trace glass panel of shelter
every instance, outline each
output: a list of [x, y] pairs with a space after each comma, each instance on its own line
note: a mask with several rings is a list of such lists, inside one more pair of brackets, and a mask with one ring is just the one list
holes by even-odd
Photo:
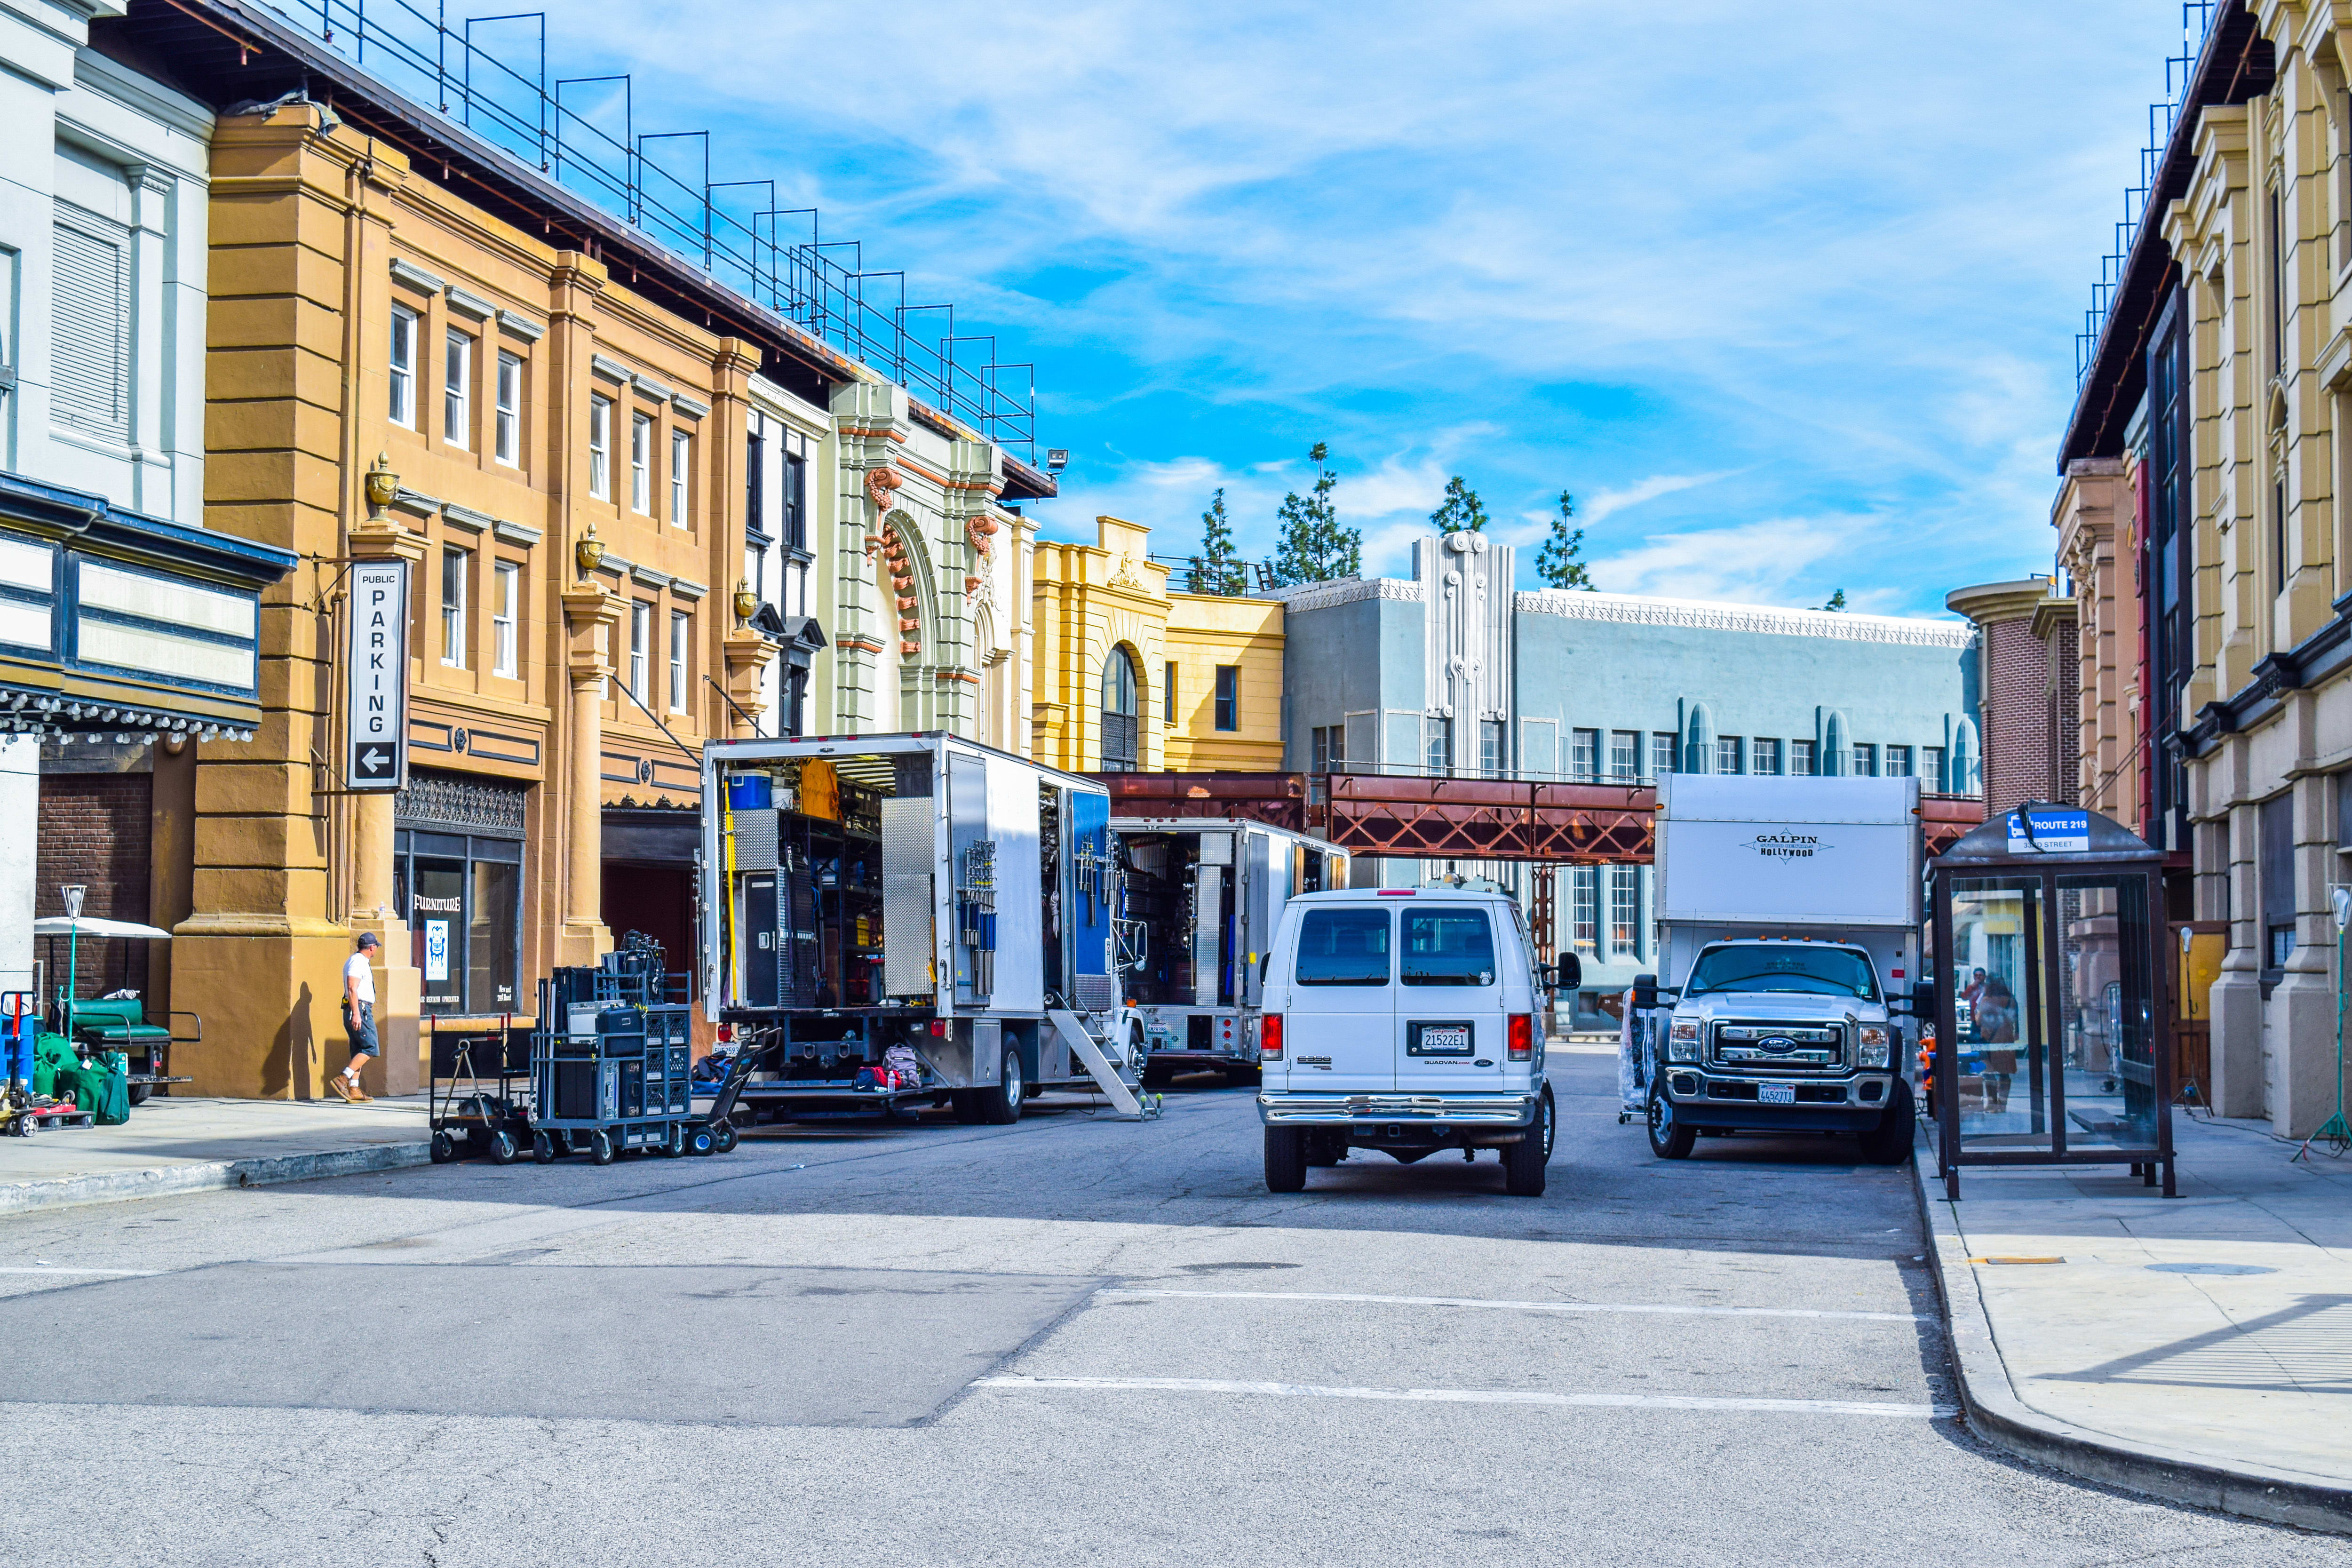
[[1964, 1149], [2056, 1150], [2057, 1122], [2045, 1047], [2050, 1036], [2042, 980], [2044, 904], [2040, 878], [1955, 878], [1950, 893], [1952, 947], [1946, 975], [1953, 989], [1957, 1055], [1955, 1083], [1959, 1141]]
[[2074, 1149], [2155, 1149], [2158, 1142], [2157, 1068], [2152, 1012], [2154, 978], [2148, 972], [2149, 940], [2147, 878], [2084, 876], [2056, 879], [2057, 924], [2062, 947], [2059, 988], [2060, 1104], [2065, 1116], [2065, 1146]]

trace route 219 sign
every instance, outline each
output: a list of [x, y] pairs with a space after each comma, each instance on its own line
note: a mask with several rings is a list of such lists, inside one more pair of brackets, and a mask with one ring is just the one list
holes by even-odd
[[352, 569], [347, 647], [346, 786], [352, 791], [390, 791], [404, 786], [406, 767], [405, 683], [407, 668], [408, 563], [393, 560], [361, 562]]

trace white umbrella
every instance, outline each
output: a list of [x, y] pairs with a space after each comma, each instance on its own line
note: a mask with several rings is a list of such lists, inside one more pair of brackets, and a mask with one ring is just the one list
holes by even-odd
[[171, 932], [150, 925], [89, 917], [75, 920], [68, 916], [38, 918], [32, 928], [37, 935], [83, 935], [169, 941], [173, 938]]

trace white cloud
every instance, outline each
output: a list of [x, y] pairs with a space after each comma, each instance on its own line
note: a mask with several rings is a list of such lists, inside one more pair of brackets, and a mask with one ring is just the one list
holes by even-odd
[[1577, 520], [1587, 525], [1596, 525], [1619, 511], [1656, 498], [1697, 487], [1726, 477], [1730, 470], [1692, 475], [1667, 475], [1654, 476], [1622, 489], [1598, 490], [1590, 500], [1576, 502]]
[[1593, 561], [1591, 571], [1598, 586], [1608, 592], [1787, 605], [1806, 598], [1816, 604], [1826, 601], [1830, 587], [1812, 594], [1808, 585], [1825, 577], [1822, 566], [1835, 567], [1825, 574], [1840, 578], [1831, 587], [1843, 585], [1860, 554], [1857, 548], [1877, 525], [1867, 518], [1780, 519], [1657, 535], [1642, 545]]

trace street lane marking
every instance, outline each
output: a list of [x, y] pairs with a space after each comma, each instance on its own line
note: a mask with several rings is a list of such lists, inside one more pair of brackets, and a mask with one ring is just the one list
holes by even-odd
[[1307, 1301], [1483, 1309], [1541, 1312], [1750, 1317], [1903, 1322], [1927, 1321], [1917, 1314], [1846, 1310], [1747, 1308], [1689, 1305], [1557, 1302], [1343, 1293], [1227, 1291], [1118, 1288], [1097, 1292], [1097, 1300], [1155, 1298]]
[[1594, 1394], [1559, 1394], [1531, 1391], [1359, 1387], [1175, 1378], [1043, 1377], [1007, 1374], [980, 1378], [971, 1386], [978, 1388], [1234, 1394], [1284, 1397], [1634, 1409], [1667, 1409], [1715, 1412], [1822, 1414], [1918, 1419], [1944, 1419], [1958, 1414], [1953, 1406], [1884, 1402]]
[[19, 1275], [139, 1277], [152, 1277], [163, 1271], [39, 1266], [36, 1267], [0, 1267], [0, 1274]]

